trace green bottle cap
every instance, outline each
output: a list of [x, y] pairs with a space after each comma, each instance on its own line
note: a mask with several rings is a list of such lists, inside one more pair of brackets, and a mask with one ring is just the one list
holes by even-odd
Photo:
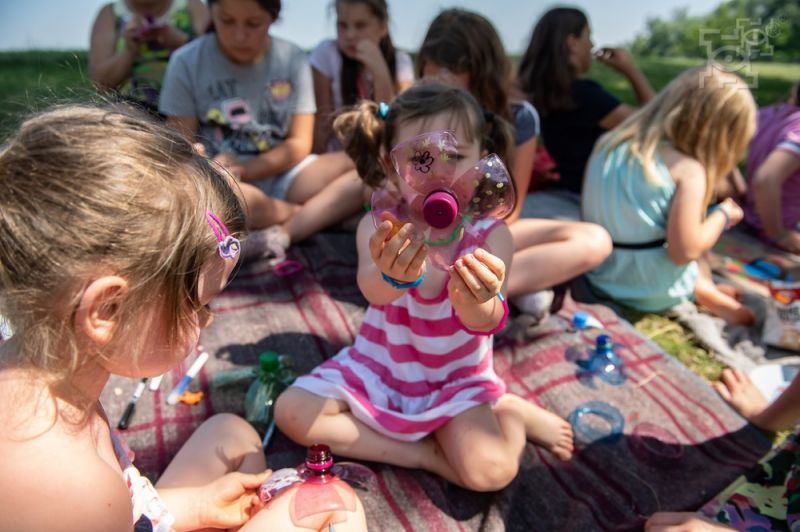
[[278, 354], [272, 351], [267, 351], [259, 354], [259, 363], [260, 369], [262, 373], [270, 373], [278, 370], [279, 366], [279, 358]]

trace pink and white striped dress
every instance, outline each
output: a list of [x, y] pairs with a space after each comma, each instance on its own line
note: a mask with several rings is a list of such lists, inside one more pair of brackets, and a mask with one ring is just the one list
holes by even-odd
[[370, 305], [354, 345], [342, 349], [337, 355], [295, 381], [294, 385], [317, 395], [347, 402], [354, 416], [375, 430], [398, 440], [415, 441], [423, 438], [466, 410], [478, 405], [495, 401], [506, 392], [505, 384], [493, 370], [493, 336], [466, 332], [453, 312], [445, 284], [438, 296], [425, 300], [414, 287], [388, 305]]

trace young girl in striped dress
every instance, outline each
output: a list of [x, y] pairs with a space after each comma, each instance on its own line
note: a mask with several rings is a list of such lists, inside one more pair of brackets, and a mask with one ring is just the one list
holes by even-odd
[[[509, 309], [500, 295], [505, 288], [505, 273], [514, 249], [508, 227], [500, 220], [480, 221], [479, 238], [492, 253], [480, 248], [459, 258], [447, 271], [425, 266], [427, 252], [425, 244], [412, 238], [413, 225], [405, 224], [395, 235], [391, 222], [385, 221], [376, 229], [370, 215], [363, 218], [357, 232], [359, 286], [370, 305], [355, 343], [299, 380], [278, 399], [275, 413], [278, 427], [297, 443], [327, 442], [335, 454], [435, 472], [458, 485], [481, 492], [505, 488], [515, 477], [526, 440], [531, 440], [565, 461], [572, 456], [572, 431], [567, 421], [506, 391], [505, 383], [495, 374], [492, 364], [492, 333], [501, 328]], [[498, 118], [487, 123], [477, 101], [462, 89], [424, 83], [402, 93], [386, 111], [367, 101], [337, 119], [335, 127], [365, 182], [371, 186], [406, 186], [387, 161], [392, 146], [429, 132], [451, 130], [458, 140], [455, 176], [475, 165], [488, 149], [502, 156], [512, 141], [508, 125]]]

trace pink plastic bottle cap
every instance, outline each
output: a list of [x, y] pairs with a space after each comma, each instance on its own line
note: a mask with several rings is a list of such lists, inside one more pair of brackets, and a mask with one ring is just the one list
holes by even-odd
[[458, 204], [456, 199], [451, 193], [444, 191], [437, 191], [428, 195], [424, 202], [422, 210], [425, 221], [432, 227], [438, 229], [443, 229], [449, 227], [456, 219], [458, 212]]
[[305, 463], [306, 467], [312, 471], [317, 472], [329, 472], [331, 467], [333, 466], [333, 460], [331, 455], [329, 446], [324, 444], [314, 444], [308, 448]]

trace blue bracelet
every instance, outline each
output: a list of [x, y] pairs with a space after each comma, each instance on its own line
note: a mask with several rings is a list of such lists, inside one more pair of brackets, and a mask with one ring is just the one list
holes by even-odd
[[732, 227], [730, 215], [721, 207], [721, 204], [716, 204], [712, 206], [707, 210], [707, 217], [714, 213], [714, 212], [719, 211], [723, 216], [725, 220], [724, 230], [728, 230]]
[[425, 278], [426, 272], [423, 272], [421, 276], [414, 281], [408, 282], [401, 282], [381, 272], [382, 279], [393, 287], [397, 289], [406, 289], [415, 287], [422, 283]]

